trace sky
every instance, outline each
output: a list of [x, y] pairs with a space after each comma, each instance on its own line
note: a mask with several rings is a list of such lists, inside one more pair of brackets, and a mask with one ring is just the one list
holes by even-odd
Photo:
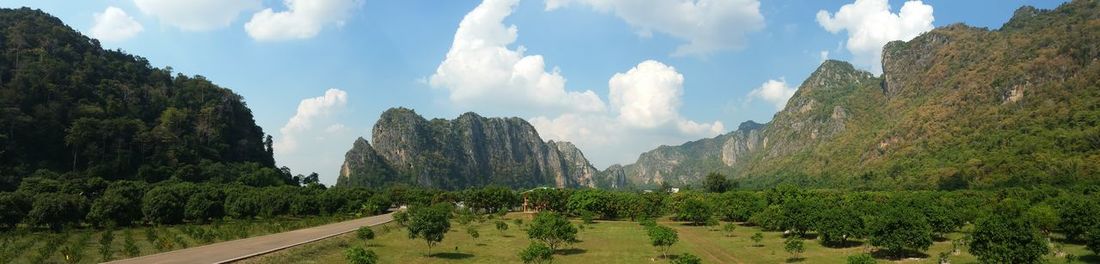
[[29, 7], [45, 10], [80, 32], [100, 40], [102, 46], [146, 57], [155, 67], [171, 67], [175, 72], [205, 77], [242, 95], [264, 131], [275, 136], [275, 161], [297, 174], [320, 173], [323, 184], [334, 184], [345, 154], [357, 137], [370, 138], [372, 126], [382, 112], [391, 107], [407, 107], [428, 118], [453, 118], [470, 111], [489, 117], [523, 117], [533, 124], [544, 139], [574, 142], [597, 168], [633, 162], [639, 154], [661, 145], [673, 145], [730, 132], [744, 121], [768, 122], [803, 81], [825, 59], [847, 60], [857, 67], [880, 75], [879, 59], [882, 45], [891, 40], [908, 40], [935, 27], [960, 23], [997, 30], [1023, 4], [1050, 10], [1061, 1], [1015, 0], [952, 1], [852, 0], [806, 1], [774, 0], [404, 0], [4, 0], [0, 7]]

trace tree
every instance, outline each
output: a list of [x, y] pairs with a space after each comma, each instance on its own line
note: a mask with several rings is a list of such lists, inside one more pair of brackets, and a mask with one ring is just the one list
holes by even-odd
[[373, 230], [368, 226], [364, 226], [357, 229], [356, 234], [357, 238], [367, 243], [375, 238], [375, 234]]
[[549, 263], [552, 259], [552, 255], [554, 250], [543, 243], [531, 242], [529, 246], [520, 251], [519, 256], [523, 263], [527, 264], [536, 263]]
[[471, 226], [469, 226], [468, 228], [467, 226], [466, 232], [475, 242], [476, 243], [478, 238], [480, 237], [480, 233], [479, 232], [475, 227]]
[[173, 224], [182, 222], [184, 217], [185, 207], [190, 192], [184, 189], [190, 185], [164, 185], [153, 188], [146, 193], [143, 199], [143, 205], [142, 210], [146, 219], [154, 223], [161, 224]]
[[767, 205], [764, 200], [759, 195], [754, 192], [742, 191], [731, 191], [723, 193], [719, 196], [717, 209], [720, 216], [727, 221], [747, 221], [755, 214], [764, 210]]
[[209, 185], [205, 185], [187, 199], [184, 212], [184, 218], [199, 223], [204, 223], [210, 219], [217, 219], [222, 218], [225, 214], [224, 206], [225, 200], [225, 196], [220, 190]]
[[763, 234], [759, 232], [755, 233], [749, 238], [754, 242], [754, 246], [761, 246], [761, 242], [763, 239]]
[[24, 194], [15, 192], [5, 192], [0, 194], [0, 231], [15, 228], [17, 224], [23, 220], [32, 207], [32, 203]]
[[791, 259], [801, 259], [800, 254], [804, 252], [805, 248], [804, 247], [804, 243], [802, 238], [798, 236], [790, 236], [785, 240], [784, 245], [784, 250], [792, 255]]
[[798, 236], [804, 236], [812, 229], [818, 218], [817, 208], [821, 208], [820, 204], [816, 198], [806, 196], [790, 198], [780, 206], [781, 210], [780, 225], [782, 229], [789, 230]]
[[559, 214], [551, 212], [541, 212], [536, 215], [534, 219], [530, 224], [527, 231], [529, 238], [541, 241], [551, 248], [555, 252], [564, 244], [576, 241], [577, 228], [563, 216]]
[[1100, 227], [1097, 227], [1090, 231], [1086, 237], [1086, 247], [1095, 254], [1100, 254]]
[[82, 196], [74, 194], [60, 193], [42, 193], [35, 196], [32, 208], [27, 215], [27, 223], [33, 226], [44, 225], [55, 231], [59, 231], [66, 225], [76, 224], [85, 217], [85, 209], [86, 199]]
[[834, 205], [823, 210], [819, 215], [818, 220], [814, 224], [818, 232], [821, 236], [821, 243], [827, 246], [844, 246], [850, 238], [856, 238], [861, 237], [864, 233], [865, 229], [863, 220], [856, 210], [845, 205], [839, 206]]
[[142, 216], [142, 198], [145, 193], [142, 183], [134, 181], [117, 181], [110, 184], [101, 196], [92, 203], [87, 219], [92, 223], [98, 225], [103, 225], [128, 226], [134, 221], [139, 220]]
[[662, 258], [667, 258], [667, 252], [673, 244], [675, 244], [678, 240], [678, 235], [676, 230], [665, 226], [658, 225], [649, 228], [647, 233], [651, 241], [651, 245], [660, 249]]
[[723, 193], [727, 191], [732, 188], [730, 181], [726, 177], [726, 176], [716, 172], [712, 172], [705, 176], [704, 185], [705, 189], [709, 192], [714, 193]]
[[1081, 195], [1067, 195], [1058, 198], [1054, 203], [1055, 208], [1058, 210], [1060, 222], [1059, 227], [1065, 235], [1067, 240], [1075, 241], [1081, 238], [1094, 227], [1100, 225], [1100, 204], [1093, 200]]
[[374, 251], [365, 249], [362, 247], [357, 246], [348, 249], [345, 253], [346, 258], [347, 258], [349, 263], [356, 264], [374, 264], [379, 263], [377, 254]]
[[869, 254], [858, 254], [856, 255], [852, 255], [847, 257], [847, 264], [875, 264], [876, 260]]
[[869, 229], [870, 242], [874, 246], [884, 249], [890, 254], [896, 257], [901, 257], [909, 250], [924, 251], [933, 243], [931, 227], [920, 213], [909, 207], [895, 205], [889, 207], [881, 214], [872, 219]]
[[409, 216], [407, 211], [398, 211], [393, 214], [393, 218], [396, 223], [400, 226], [405, 227], [407, 227], [409, 222]]
[[413, 206], [408, 209], [408, 224], [407, 228], [410, 239], [422, 238], [426, 243], [428, 247], [428, 256], [431, 256], [431, 248], [436, 244], [442, 241], [445, 235], [450, 229], [450, 214], [449, 207], [445, 204], [438, 204], [431, 206]]
[[693, 225], [704, 225], [708, 219], [712, 218], [713, 212], [710, 206], [706, 202], [699, 198], [689, 198], [684, 200], [677, 215], [677, 219], [690, 222]]
[[1040, 263], [1044, 254], [1048, 253], [1049, 249], [1046, 242], [1035, 223], [1024, 217], [1026, 210], [1022, 203], [1009, 200], [1003, 202], [995, 208], [989, 216], [981, 219], [976, 223], [970, 244], [969, 251], [976, 256], [981, 263]]
[[503, 221], [497, 220], [495, 223], [495, 227], [498, 231], [502, 233], [508, 230], [508, 225], [507, 223]]
[[1051, 234], [1059, 225], [1060, 220], [1058, 217], [1058, 212], [1052, 207], [1046, 204], [1037, 204], [1039, 205], [1032, 206], [1028, 209], [1025, 216], [1028, 220], [1030, 222], [1034, 223], [1039, 230], [1046, 236], [1049, 238]]
[[728, 236], [733, 236], [735, 230], [737, 225], [735, 223], [729, 222], [730, 223], [726, 223], [723, 227], [723, 231], [725, 231], [727, 237]]
[[702, 262], [701, 258], [692, 254], [688, 253], [682, 253], [672, 260], [672, 264], [701, 264]]

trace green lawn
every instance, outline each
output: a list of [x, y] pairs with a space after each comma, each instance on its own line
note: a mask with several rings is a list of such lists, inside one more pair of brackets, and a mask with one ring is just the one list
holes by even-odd
[[[134, 227], [111, 231], [112, 240], [105, 249], [100, 239], [107, 230], [89, 229], [75, 229], [58, 233], [43, 231], [28, 231], [24, 227], [12, 232], [0, 233], [0, 263], [95, 263], [144, 255], [224, 241], [293, 230], [330, 223], [347, 219], [349, 217], [310, 217], [306, 218], [282, 218], [246, 221], [234, 220], [214, 224], [196, 225], [191, 224], [155, 227]], [[132, 241], [128, 246], [127, 239]]]
[[[366, 247], [378, 253], [381, 263], [519, 263], [517, 252], [530, 243], [524, 230], [515, 226], [511, 219], [530, 217], [527, 215], [514, 213], [507, 216], [510, 228], [503, 233], [496, 230], [492, 220], [470, 223], [480, 231], [481, 237], [475, 242], [466, 232], [466, 227], [457, 223], [452, 223], [452, 229], [441, 243], [432, 249], [432, 257], [426, 256], [427, 247], [423, 240], [408, 240], [407, 232], [392, 223], [374, 228], [378, 236]], [[783, 234], [776, 232], [763, 232], [764, 238], [761, 247], [753, 246], [750, 236], [760, 230], [754, 227], [738, 226], [733, 235], [728, 236], [718, 228], [687, 226], [672, 222], [660, 223], [675, 228], [679, 234], [679, 242], [670, 250], [670, 254], [689, 252], [702, 258], [705, 263], [786, 263], [791, 256], [783, 250]], [[651, 246], [643, 228], [634, 222], [616, 221], [598, 221], [579, 232], [578, 237], [582, 241], [555, 254], [553, 263], [594, 263], [603, 264], [626, 263], [662, 263], [667, 261], [658, 258], [659, 252]], [[355, 239], [353, 234], [346, 234], [289, 250], [245, 261], [251, 263], [345, 263], [344, 250], [351, 246], [359, 246], [365, 244]], [[821, 246], [818, 240], [806, 240], [802, 263], [843, 263], [847, 256], [871, 251], [870, 245], [857, 245], [845, 248], [829, 248]], [[950, 251], [952, 246], [950, 240], [936, 242], [926, 253], [929, 256], [895, 261], [906, 263], [936, 263], [939, 253]], [[1098, 258], [1080, 245], [1065, 245], [1066, 251], [1093, 262]], [[977, 261], [963, 249], [960, 254], [950, 256], [951, 263], [971, 263]], [[1052, 263], [1064, 263], [1064, 258], [1051, 256]], [[950, 234], [949, 239], [959, 238], [963, 234]]]

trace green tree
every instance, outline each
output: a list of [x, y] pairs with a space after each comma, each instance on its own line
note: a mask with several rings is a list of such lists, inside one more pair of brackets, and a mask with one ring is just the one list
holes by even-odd
[[701, 264], [702, 262], [701, 258], [692, 254], [688, 253], [682, 253], [672, 260], [671, 264]]
[[27, 223], [33, 226], [39, 226], [44, 225], [55, 231], [59, 231], [65, 226], [79, 223], [85, 216], [85, 209], [86, 199], [82, 196], [73, 194], [61, 193], [42, 193], [35, 196], [31, 209], [27, 215]]
[[927, 222], [922, 214], [911, 208], [903, 206], [894, 205], [887, 209], [879, 215], [873, 218], [869, 226], [870, 243], [874, 246], [879, 247], [895, 257], [903, 257], [907, 250], [924, 251], [933, 243], [931, 226]]
[[450, 229], [450, 218], [451, 216], [449, 208], [446, 204], [439, 204], [431, 206], [414, 206], [409, 208], [408, 225], [407, 227], [410, 240], [420, 238], [426, 242], [428, 249], [428, 256], [431, 256], [431, 248], [436, 244], [442, 241], [445, 235]]
[[506, 222], [498, 220], [498, 221], [495, 222], [495, 227], [498, 231], [502, 233], [508, 230], [508, 225]]
[[723, 230], [726, 234], [726, 236], [733, 236], [734, 232], [735, 231], [737, 226], [735, 223], [729, 222], [730, 223], [726, 223], [723, 227]]
[[719, 215], [726, 221], [747, 221], [755, 214], [764, 210], [767, 205], [765, 201], [756, 192], [740, 191], [730, 191], [722, 194], [718, 199], [718, 203], [717, 210]]
[[1069, 241], [1075, 241], [1081, 238], [1090, 230], [1094, 227], [1100, 224], [1100, 204], [1093, 200], [1081, 195], [1065, 195], [1057, 199], [1054, 204], [1059, 214], [1060, 223], [1059, 227]]
[[761, 246], [761, 243], [763, 239], [763, 234], [759, 232], [755, 233], [749, 238], [754, 242], [754, 246]]
[[648, 228], [647, 233], [651, 241], [651, 245], [659, 249], [663, 258], [667, 258], [667, 253], [671, 246], [678, 241], [678, 235], [676, 230], [665, 226], [658, 225]]
[[142, 183], [134, 181], [117, 181], [110, 184], [101, 196], [92, 203], [87, 219], [94, 224], [101, 225], [128, 226], [142, 217], [142, 198], [145, 193]]
[[848, 239], [861, 237], [864, 233], [865, 229], [862, 217], [855, 209], [842, 205], [839, 206], [835, 205], [827, 208], [822, 211], [814, 225], [821, 237], [821, 243], [828, 246], [843, 246], [847, 244]]
[[146, 219], [154, 223], [161, 224], [171, 224], [180, 223], [184, 219], [185, 207], [187, 199], [192, 192], [190, 184], [172, 184], [155, 187], [147, 192], [144, 197], [142, 211]]
[[849, 264], [875, 264], [876, 260], [869, 254], [857, 254], [855, 255], [851, 255], [847, 257], [847, 259], [846, 263]]
[[710, 205], [700, 198], [689, 198], [683, 201], [677, 214], [677, 219], [689, 222], [693, 225], [704, 225], [708, 219], [713, 218], [713, 211]]
[[713, 172], [706, 175], [704, 181], [704, 186], [707, 191], [713, 193], [724, 193], [731, 189], [732, 185], [730, 181], [725, 177], [727, 176], [715, 172]]
[[0, 193], [0, 231], [15, 228], [17, 224], [21, 222], [32, 208], [32, 203], [23, 193], [9, 192]]
[[1010, 201], [1006, 201], [995, 207], [991, 214], [976, 223], [969, 250], [973, 254], [983, 263], [1040, 263], [1043, 257], [1049, 250], [1047, 243], [1036, 224], [1025, 217], [1026, 211], [1025, 206], [1021, 203]]
[[345, 253], [345, 255], [349, 263], [356, 264], [374, 264], [379, 263], [378, 256], [374, 251], [365, 249], [362, 247], [357, 246], [348, 249]]
[[805, 236], [809, 231], [813, 229], [814, 224], [818, 222], [818, 211], [821, 206], [817, 199], [810, 197], [796, 197], [787, 200], [780, 207], [781, 211], [780, 224], [781, 228], [785, 230], [789, 230], [798, 236]]
[[530, 224], [527, 231], [529, 238], [541, 241], [551, 248], [554, 252], [566, 243], [571, 243], [576, 240], [577, 228], [563, 216], [559, 214], [550, 212], [541, 212], [536, 215], [534, 219]]
[[369, 241], [374, 239], [375, 238], [375, 234], [373, 230], [368, 226], [364, 226], [357, 229], [356, 233], [356, 237], [362, 240], [366, 243], [369, 243]]
[[1100, 254], [1100, 227], [1097, 227], [1090, 231], [1086, 237], [1086, 247], [1095, 254]]
[[791, 259], [801, 259], [801, 254], [805, 251], [803, 239], [797, 236], [790, 236], [785, 240], [784, 245], [784, 250], [792, 255]]
[[520, 251], [519, 256], [523, 263], [527, 264], [538, 263], [550, 263], [552, 260], [552, 256], [555, 251], [544, 243], [531, 242], [529, 246]]
[[1048, 239], [1053, 231], [1058, 228], [1060, 220], [1058, 216], [1058, 212], [1052, 207], [1046, 204], [1039, 204], [1029, 208], [1026, 213], [1025, 217], [1037, 227]]

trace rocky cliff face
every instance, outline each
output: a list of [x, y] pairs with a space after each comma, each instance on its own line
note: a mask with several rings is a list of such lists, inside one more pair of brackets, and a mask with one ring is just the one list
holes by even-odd
[[882, 61], [884, 73], [877, 77], [839, 61], [826, 61], [800, 85], [798, 91], [768, 124], [678, 146], [663, 146], [641, 155], [636, 163], [622, 167], [631, 183], [646, 185], [663, 182], [700, 184], [700, 175], [718, 171], [742, 180], [742, 186], [767, 186], [783, 183], [840, 188], [952, 188], [1100, 182], [1100, 107], [1100, 86], [1100, 5], [1095, 1], [1072, 1], [1050, 11], [1023, 7], [1001, 29], [991, 30], [958, 24], [938, 28], [908, 41], [897, 41], [885, 44]]
[[383, 186], [400, 183], [447, 189], [459, 189], [472, 186], [499, 185], [515, 187], [553, 186], [558, 187], [594, 187], [596, 170], [573, 144], [566, 142], [543, 142], [534, 127], [520, 118], [485, 118], [473, 113], [466, 113], [453, 120], [435, 119], [428, 121], [410, 109], [395, 108], [385, 111], [374, 126], [371, 144], [361, 139], [356, 141], [352, 149], [347, 153], [338, 185], [355, 186]]

